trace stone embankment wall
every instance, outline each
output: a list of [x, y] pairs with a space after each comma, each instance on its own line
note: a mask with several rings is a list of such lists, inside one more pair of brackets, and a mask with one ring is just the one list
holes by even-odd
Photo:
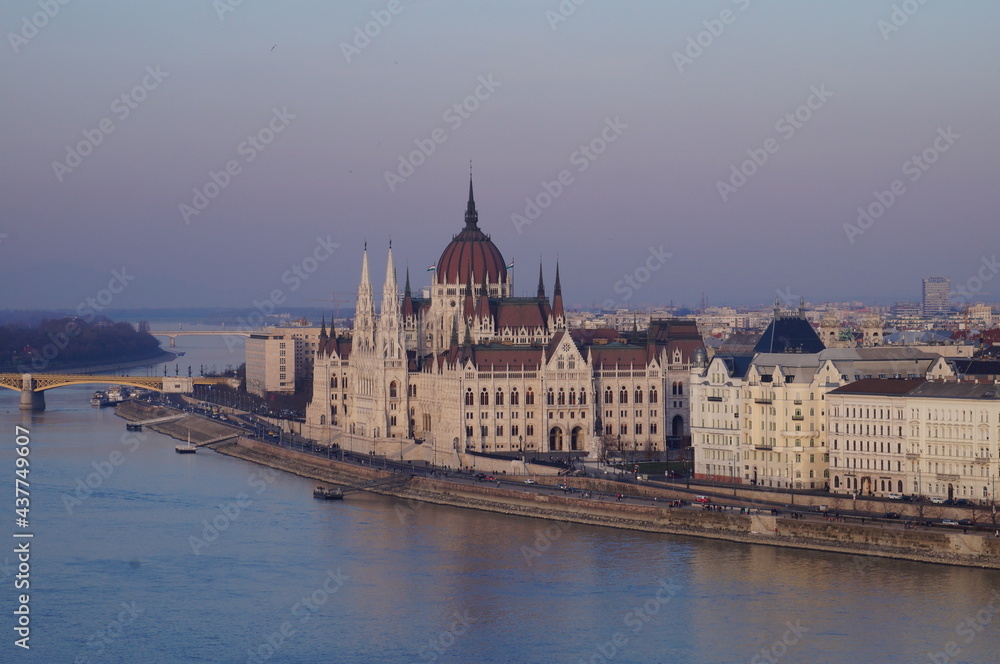
[[[375, 491], [409, 501], [414, 500], [516, 515], [639, 530], [842, 553], [981, 567], [1000, 568], [1000, 540], [954, 532], [936, 532], [904, 529], [896, 524], [879, 526], [774, 517], [768, 514], [742, 514], [736, 511], [700, 511], [675, 509], [656, 505], [634, 505], [607, 499], [582, 498], [571, 494], [552, 494], [517, 491], [488, 485], [470, 485], [423, 477], [413, 477], [402, 487]], [[331, 461], [241, 438], [238, 442], [219, 445], [216, 451], [316, 479], [355, 486], [367, 481], [399, 477], [393, 473], [350, 463]], [[669, 501], [669, 494], [651, 487], [628, 487], [649, 496], [654, 491], [659, 499]], [[600, 483], [605, 481], [571, 478], [573, 484]], [[583, 488], [599, 492], [605, 488], [594, 484]]]

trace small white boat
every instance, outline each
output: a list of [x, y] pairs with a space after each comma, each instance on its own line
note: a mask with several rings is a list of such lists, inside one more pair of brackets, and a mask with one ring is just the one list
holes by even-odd
[[190, 437], [190, 432], [188, 432], [188, 439], [186, 445], [181, 445], [175, 446], [175, 452], [179, 454], [195, 454], [197, 450], [197, 447], [191, 444]]

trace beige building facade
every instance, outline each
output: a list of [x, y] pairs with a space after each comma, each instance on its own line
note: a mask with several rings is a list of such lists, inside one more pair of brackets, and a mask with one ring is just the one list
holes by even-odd
[[914, 380], [867, 380], [840, 388], [829, 395], [831, 446], [832, 491], [836, 493], [883, 496], [918, 495], [937, 500], [965, 500], [977, 503], [994, 503], [1000, 467], [1000, 386], [990, 383], [968, 383]]

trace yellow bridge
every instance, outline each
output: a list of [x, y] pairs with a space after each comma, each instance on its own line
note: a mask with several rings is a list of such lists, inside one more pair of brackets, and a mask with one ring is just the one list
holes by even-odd
[[191, 393], [195, 385], [212, 385], [225, 384], [238, 388], [239, 380], [230, 378], [166, 376], [162, 377], [127, 376], [73, 374], [29, 374], [0, 373], [0, 387], [20, 391], [21, 395], [20, 409], [37, 411], [46, 409], [43, 391], [69, 385], [100, 383], [105, 384], [113, 383], [167, 393]]

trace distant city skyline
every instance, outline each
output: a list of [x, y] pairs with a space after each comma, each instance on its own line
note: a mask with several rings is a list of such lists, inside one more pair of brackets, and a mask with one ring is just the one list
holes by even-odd
[[541, 260], [550, 292], [558, 258], [567, 307], [678, 305], [765, 305], [773, 300], [921, 302], [921, 279], [933, 274], [950, 278], [958, 305], [997, 301], [994, 217], [1000, 194], [991, 182], [1000, 139], [989, 110], [997, 107], [1000, 47], [993, 33], [1000, 6], [983, 0], [948, 4], [846, 1], [833, 4], [734, 1], [627, 4], [538, 2], [211, 3], [183, 0], [155, 6], [52, 5], [19, 0], [0, 7], [5, 44], [0, 60], [11, 94], [0, 101], [3, 193], [0, 223], [1, 308], [75, 308], [93, 298], [110, 308], [220, 306], [251, 310], [277, 293], [287, 306], [354, 306], [362, 247], [367, 241], [374, 275], [383, 270], [390, 237], [401, 283], [408, 264], [414, 289], [429, 284], [427, 269], [461, 227], [470, 159], [473, 163], [480, 225], [514, 267], [514, 293], [533, 293]]

